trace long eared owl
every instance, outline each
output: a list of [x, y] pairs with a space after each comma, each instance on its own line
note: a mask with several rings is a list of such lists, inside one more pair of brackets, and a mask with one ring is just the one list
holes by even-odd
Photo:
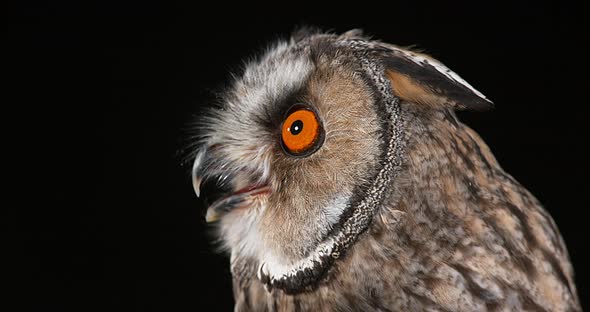
[[457, 119], [454, 110], [486, 110], [493, 103], [440, 62], [424, 54], [366, 38], [357, 29], [341, 35], [303, 31], [295, 33], [290, 40], [278, 43], [245, 66], [244, 72], [225, 93], [221, 103], [198, 122], [201, 134], [193, 168], [193, 184], [198, 196], [204, 183], [214, 183], [226, 193], [208, 207], [206, 221], [216, 222], [219, 238], [229, 253], [237, 311], [581, 311], [566, 247], [553, 221], [534, 196], [502, 169], [480, 136]]

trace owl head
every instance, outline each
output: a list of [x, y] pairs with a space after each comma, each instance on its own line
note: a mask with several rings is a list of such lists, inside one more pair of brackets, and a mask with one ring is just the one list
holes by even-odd
[[395, 188], [397, 175], [403, 170], [405, 141], [404, 120], [400, 112], [404, 105], [416, 106], [423, 110], [486, 109], [492, 104], [485, 97], [441, 63], [426, 55], [363, 37], [359, 31], [353, 30], [341, 35], [299, 32], [289, 40], [277, 43], [258, 58], [247, 64], [243, 73], [225, 93], [221, 105], [212, 109], [199, 122], [201, 137], [192, 172], [195, 191], [199, 195], [203, 183], [215, 183], [227, 192], [207, 208], [206, 221], [216, 223], [219, 236], [233, 259], [247, 259], [257, 266], [257, 276], [268, 288], [279, 288], [289, 292], [298, 292], [325, 276], [333, 265], [370, 225], [388, 190]]

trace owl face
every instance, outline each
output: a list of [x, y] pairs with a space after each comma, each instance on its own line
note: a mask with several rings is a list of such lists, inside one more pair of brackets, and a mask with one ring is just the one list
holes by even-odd
[[210, 111], [200, 122], [202, 139], [193, 167], [193, 183], [198, 196], [203, 181], [212, 181], [228, 190], [224, 196], [210, 205], [207, 212], [207, 221], [217, 221], [220, 236], [233, 258], [239, 257], [259, 264], [258, 276], [268, 286], [295, 292], [319, 279], [370, 224], [373, 214], [380, 206], [386, 190], [395, 188], [395, 176], [402, 168], [404, 145], [404, 122], [401, 116], [401, 105], [414, 105], [423, 109], [486, 108], [491, 103], [457, 75], [437, 61], [425, 55], [359, 37], [358, 32], [352, 31], [340, 36], [325, 34], [310, 35], [277, 44], [261, 57], [247, 65], [243, 74], [226, 93], [221, 107]]
[[382, 119], [379, 115], [372, 90], [345, 57], [336, 58], [318, 54], [311, 46], [301, 48], [292, 43], [281, 43], [258, 61], [247, 67], [242, 79], [237, 80], [225, 99], [223, 107], [213, 111], [202, 125], [204, 129], [203, 145], [195, 163], [196, 184], [203, 179], [216, 179], [227, 186], [231, 191], [209, 207], [207, 218], [211, 221], [218, 220], [222, 238], [230, 250], [259, 259], [267, 259], [281, 264], [295, 261], [303, 257], [323, 240], [337, 224], [354, 196], [374, 177], [382, 147]]

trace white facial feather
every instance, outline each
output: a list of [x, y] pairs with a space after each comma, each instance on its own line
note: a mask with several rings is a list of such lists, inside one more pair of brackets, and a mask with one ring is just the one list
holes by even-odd
[[326, 207], [327, 208], [323, 210], [325, 214], [327, 223], [329, 224], [329, 228], [332, 228], [339, 221], [342, 214], [348, 205], [348, 199], [352, 196], [348, 192], [344, 192], [332, 200]]
[[278, 280], [294, 276], [301, 270], [305, 268], [309, 268], [313, 267], [314, 263], [323, 261], [322, 258], [332, 253], [333, 249], [332, 250], [333, 241], [332, 239], [328, 239], [317, 247], [313, 254], [294, 263], [286, 263], [281, 259], [275, 256], [271, 253], [265, 254], [260, 263], [257, 272], [258, 279], [262, 279], [263, 274], [274, 280]]
[[261, 254], [261, 250], [265, 250], [263, 243], [258, 231], [258, 224], [260, 221], [260, 210], [264, 209], [263, 204], [257, 204], [238, 214], [229, 214], [223, 218], [219, 227], [225, 248], [229, 250], [233, 254], [235, 253], [241, 256], [251, 257], [257, 260]]
[[237, 82], [236, 89], [236, 102], [231, 101], [227, 103], [232, 107], [237, 107], [247, 111], [269, 105], [269, 101], [275, 101], [283, 96], [290, 91], [299, 88], [304, 84], [312, 69], [313, 65], [305, 54], [297, 54], [291, 49], [289, 43], [281, 42], [271, 49], [262, 58], [260, 62], [252, 62], [246, 65], [245, 71], [242, 79]]
[[[251, 177], [257, 177], [261, 183], [268, 180], [271, 168], [272, 150], [276, 143], [256, 117], [267, 110], [269, 106], [280, 104], [285, 95], [302, 87], [313, 69], [313, 65], [307, 53], [296, 52], [290, 43], [282, 42], [276, 45], [258, 60], [248, 63], [241, 78], [235, 81], [232, 90], [225, 99], [223, 109], [213, 111], [205, 120], [201, 127], [207, 136], [201, 140], [203, 146], [197, 155], [193, 167], [193, 172], [199, 171], [205, 173], [201, 180], [217, 175], [221, 172], [244, 172], [233, 178], [235, 188], [243, 187]], [[257, 259], [261, 259], [274, 252], [265, 246], [259, 232], [260, 215], [266, 207], [264, 199], [247, 209], [229, 213], [220, 221], [219, 228], [226, 248], [232, 252]], [[205, 160], [205, 154], [210, 154], [212, 159]], [[211, 148], [214, 146], [223, 146], [219, 149]], [[201, 168], [205, 162], [208, 168]]]
[[[216, 145], [223, 145], [223, 151], [210, 166], [225, 170], [238, 171], [242, 169], [260, 174], [260, 181], [268, 179], [270, 169], [269, 158], [269, 148], [276, 142], [268, 140], [268, 136], [256, 118], [267, 107], [276, 103], [281, 100], [283, 95], [299, 88], [304, 84], [313, 67], [307, 56], [293, 53], [287, 43], [281, 42], [267, 52], [260, 61], [247, 64], [242, 78], [236, 81], [233, 90], [226, 99], [224, 109], [216, 110], [204, 118], [201, 128], [207, 136], [201, 139], [201, 143], [204, 147]], [[193, 167], [193, 172], [202, 165], [205, 150], [201, 149], [196, 158]], [[215, 170], [202, 170], [212, 176], [220, 172]]]

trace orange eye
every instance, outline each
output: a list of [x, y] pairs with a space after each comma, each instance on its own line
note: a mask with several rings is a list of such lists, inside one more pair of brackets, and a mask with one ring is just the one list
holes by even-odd
[[301, 107], [288, 114], [282, 125], [282, 132], [281, 134], [283, 147], [288, 153], [294, 156], [307, 156], [316, 151], [321, 144], [322, 134], [321, 136], [322, 129], [315, 112]]

